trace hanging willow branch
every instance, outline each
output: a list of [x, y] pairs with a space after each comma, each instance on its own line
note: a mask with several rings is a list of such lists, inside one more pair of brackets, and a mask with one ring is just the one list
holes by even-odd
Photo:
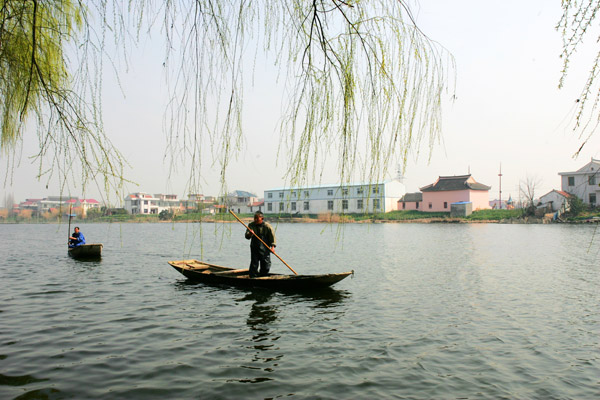
[[7, 165], [11, 165], [11, 157], [15, 157], [15, 149], [30, 125], [37, 133], [40, 151], [32, 157], [39, 162], [39, 178], [49, 179], [56, 174], [63, 186], [70, 182], [85, 185], [91, 181], [101, 182], [106, 190], [119, 188], [122, 181], [123, 159], [104, 134], [96, 114], [99, 105], [94, 98], [86, 97], [84, 87], [77, 87], [66, 56], [68, 44], [76, 42], [84, 27], [85, 10], [80, 3], [70, 1], [4, 0], [0, 9], [0, 148], [2, 156], [6, 157]]
[[[593, 30], [598, 27], [594, 23], [600, 9], [600, 0], [583, 0], [579, 1], [562, 1], [563, 14], [557, 26], [557, 30], [563, 35], [563, 50], [561, 54], [563, 61], [562, 74], [559, 83], [559, 88], [564, 87], [570, 64], [576, 54], [577, 49], [581, 46], [585, 37], [590, 35]], [[590, 70], [579, 97], [576, 101], [577, 109], [573, 130], [579, 133], [579, 138], [583, 140], [575, 155], [577, 156], [597, 130], [600, 123], [600, 88], [597, 84], [597, 79], [600, 72], [600, 51], [597, 51]], [[597, 44], [600, 40], [600, 36], [595, 38]]]
[[[189, 191], [200, 187], [208, 166], [219, 171], [224, 192], [228, 166], [244, 147], [242, 116], [244, 80], [251, 76], [259, 49], [277, 65], [288, 96], [281, 115], [279, 159], [286, 163], [281, 173], [293, 185], [315, 178], [324, 168], [326, 157], [337, 156], [340, 181], [349, 181], [359, 173], [365, 180], [381, 179], [391, 161], [405, 162], [411, 152], [418, 153], [424, 141], [431, 147], [440, 135], [441, 104], [447, 78], [446, 65], [454, 66], [452, 58], [418, 29], [404, 0], [289, 0], [266, 0], [259, 2], [244, 0], [139, 0], [91, 0], [87, 2], [62, 0], [3, 0], [0, 12], [0, 83], [3, 153], [9, 154], [21, 139], [30, 114], [38, 124], [40, 176], [58, 173], [65, 182], [69, 175], [83, 173], [84, 181], [102, 176], [106, 182], [122, 183], [124, 161], [102, 132], [102, 68], [107, 59], [110, 66], [127, 60], [127, 48], [144, 34], [159, 29], [166, 45], [164, 64], [170, 96], [165, 116], [167, 139], [166, 153], [172, 167], [182, 158], [191, 164]], [[106, 48], [114, 46], [119, 54], [109, 57]], [[76, 62], [68, 63], [66, 47]], [[203, 159], [208, 151], [213, 154], [210, 160]], [[43, 164], [49, 156], [51, 165]]]

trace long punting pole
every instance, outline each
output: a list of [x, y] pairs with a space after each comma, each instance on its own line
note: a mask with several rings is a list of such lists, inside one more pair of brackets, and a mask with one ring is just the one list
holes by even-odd
[[70, 204], [69, 213], [69, 218], [68, 235], [68, 244], [70, 240], [70, 234], [71, 218], [71, 212], [72, 204]]
[[248, 231], [249, 231], [268, 249], [288, 267], [293, 273], [297, 275], [297, 272], [290, 266], [274, 251], [257, 235], [231, 210], [228, 211], [241, 223], [241, 224], [245, 226]]

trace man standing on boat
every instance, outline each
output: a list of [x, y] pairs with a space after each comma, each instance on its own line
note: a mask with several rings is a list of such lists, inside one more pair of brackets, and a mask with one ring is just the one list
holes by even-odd
[[[269, 272], [271, 264], [270, 255], [276, 245], [276, 239], [273, 229], [270, 224], [264, 222], [264, 217], [262, 211], [257, 211], [254, 215], [254, 221], [249, 224], [244, 237], [251, 240], [250, 246], [251, 250], [251, 261], [249, 269], [249, 274], [251, 278], [259, 276], [266, 276]], [[263, 240], [270, 248], [270, 251], [256, 236]], [[259, 269], [259, 263], [260, 265], [260, 272]]]
[[79, 227], [75, 227], [74, 229], [74, 233], [69, 238], [69, 247], [71, 248], [76, 247], [82, 245], [86, 243], [84, 235], [80, 232]]

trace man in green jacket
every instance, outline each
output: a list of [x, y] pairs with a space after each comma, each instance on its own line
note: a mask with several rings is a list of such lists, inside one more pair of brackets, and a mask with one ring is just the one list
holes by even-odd
[[[276, 239], [273, 229], [270, 224], [264, 222], [264, 217], [262, 211], [257, 211], [254, 215], [254, 221], [249, 224], [244, 237], [251, 240], [250, 244], [251, 252], [251, 261], [249, 269], [249, 273], [250, 277], [264, 276], [268, 275], [271, 264], [270, 255], [276, 245]], [[266, 243], [269, 247], [268, 249], [261, 241], [257, 239], [255, 235], [256, 235]], [[259, 269], [259, 263], [260, 265], [260, 272]]]

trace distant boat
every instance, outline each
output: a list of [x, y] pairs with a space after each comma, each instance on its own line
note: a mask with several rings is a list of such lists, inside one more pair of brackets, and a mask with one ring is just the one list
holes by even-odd
[[76, 259], [100, 259], [102, 251], [103, 245], [101, 244], [85, 244], [71, 248], [68, 248], [68, 255]]
[[237, 286], [256, 287], [261, 287], [279, 290], [311, 290], [330, 286], [340, 281], [355, 272], [350, 272], [316, 275], [294, 275], [272, 274], [260, 277], [250, 278], [248, 269], [238, 269], [210, 264], [196, 260], [182, 260], [180, 261], [168, 261], [171, 266], [189, 279], [198, 282], [213, 284], [224, 284]]

